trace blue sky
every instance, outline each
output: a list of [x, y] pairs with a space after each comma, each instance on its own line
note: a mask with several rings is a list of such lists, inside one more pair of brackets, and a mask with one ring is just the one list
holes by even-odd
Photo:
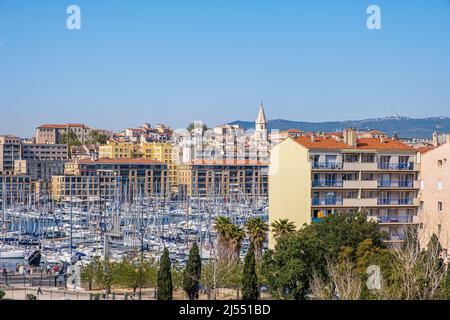
[[[83, 122], [95, 127], [118, 130], [148, 122], [152, 124], [163, 122], [176, 128], [185, 127], [190, 120], [202, 120], [211, 125], [242, 119], [249, 120], [256, 118], [259, 100], [263, 99], [268, 117], [307, 121], [359, 119], [389, 115], [393, 112], [414, 117], [450, 115], [450, 0], [341, 0], [315, 1], [285, 0], [152, 0], [147, 1], [97, 0], [0, 0], [0, 132], [28, 136], [32, 135], [36, 126], [43, 123]], [[371, 4], [380, 5], [382, 14], [382, 30], [371, 31], [366, 28], [366, 9]], [[66, 8], [71, 4], [79, 5], [82, 13], [82, 30], [66, 30]]]

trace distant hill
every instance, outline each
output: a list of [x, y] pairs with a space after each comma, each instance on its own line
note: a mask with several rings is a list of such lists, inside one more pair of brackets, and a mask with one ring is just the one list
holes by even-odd
[[[282, 130], [297, 129], [308, 132], [309, 131], [333, 132], [347, 128], [354, 127], [359, 130], [370, 130], [375, 129], [386, 133], [391, 137], [396, 131], [401, 138], [431, 138], [433, 132], [446, 133], [450, 132], [450, 117], [434, 117], [430, 118], [416, 119], [394, 115], [394, 116], [374, 119], [325, 122], [302, 122], [278, 119], [274, 120], [269, 120], [269, 130], [274, 129]], [[254, 128], [254, 122], [250, 121], [239, 121], [229, 123], [239, 125], [246, 129], [250, 129]]]

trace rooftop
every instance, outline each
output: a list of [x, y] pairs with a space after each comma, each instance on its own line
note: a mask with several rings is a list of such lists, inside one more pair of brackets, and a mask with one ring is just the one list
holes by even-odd
[[78, 127], [89, 128], [86, 125], [77, 123], [69, 123], [65, 124], [45, 124], [38, 127], [38, 129], [44, 128], [51, 129], [64, 129], [70, 127]]
[[190, 162], [189, 164], [198, 165], [250, 165], [255, 166], [253, 165], [262, 166], [266, 166], [269, 164], [264, 162], [253, 160], [235, 160], [229, 159], [227, 160], [195, 160]]
[[315, 136], [313, 141], [312, 136], [301, 136], [292, 140], [296, 142], [305, 147], [309, 149], [347, 149], [380, 150], [389, 150], [414, 151], [415, 149], [401, 142], [402, 141], [386, 138], [385, 138], [383, 143], [380, 138], [363, 138], [357, 139], [357, 144], [355, 148], [346, 144], [341, 140], [338, 140], [329, 136]]
[[159, 164], [163, 164], [165, 163], [156, 160], [150, 159], [139, 159], [129, 158], [115, 159], [105, 158], [101, 158], [97, 160], [93, 160], [87, 159], [79, 160], [78, 163], [85, 164], [135, 164], [140, 165]]

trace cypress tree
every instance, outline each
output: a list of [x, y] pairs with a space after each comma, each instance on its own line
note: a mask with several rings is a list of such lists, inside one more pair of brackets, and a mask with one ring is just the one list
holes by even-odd
[[167, 248], [164, 248], [163, 254], [160, 260], [160, 266], [158, 271], [157, 286], [157, 300], [173, 300], [173, 287], [171, 271], [171, 262], [169, 256], [169, 252]]
[[249, 248], [244, 261], [244, 265], [242, 281], [242, 300], [259, 300], [259, 293], [257, 280], [256, 269], [255, 251], [254, 246], [252, 241]]
[[201, 258], [200, 258], [198, 246], [195, 241], [190, 251], [188, 260], [184, 274], [183, 283], [183, 288], [190, 300], [197, 300], [198, 298], [199, 287], [201, 272]]

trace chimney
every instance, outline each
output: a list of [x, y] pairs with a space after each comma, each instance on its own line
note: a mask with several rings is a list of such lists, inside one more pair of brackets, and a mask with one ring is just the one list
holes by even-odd
[[446, 134], [446, 143], [450, 143], [450, 134]]
[[343, 134], [344, 143], [351, 147], [356, 147], [357, 145], [357, 134], [355, 129], [353, 128], [346, 128], [348, 129], [344, 129]]
[[385, 137], [384, 136], [380, 136], [380, 143], [384, 144], [385, 142]]
[[315, 137], [315, 133], [312, 133], [311, 138], [311, 142], [315, 142], [316, 141]]

